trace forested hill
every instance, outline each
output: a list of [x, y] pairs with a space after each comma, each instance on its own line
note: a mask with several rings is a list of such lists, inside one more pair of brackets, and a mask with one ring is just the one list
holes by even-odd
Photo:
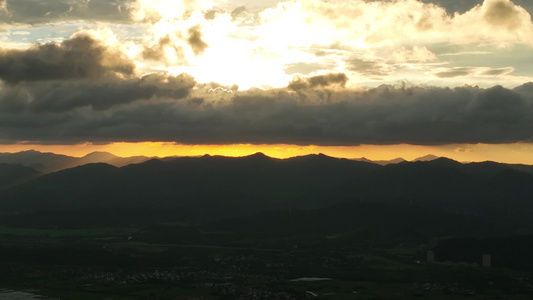
[[138, 164], [131, 164], [120, 168], [106, 164], [89, 164], [41, 176], [6, 189], [0, 192], [0, 208], [3, 213], [47, 211], [68, 211], [101, 208], [113, 208], [177, 209], [187, 218], [215, 218], [248, 215], [260, 212], [290, 209], [306, 209], [327, 207], [336, 203], [355, 201], [390, 203], [397, 205], [416, 205], [439, 211], [467, 215], [485, 215], [496, 214], [519, 218], [533, 211], [533, 181], [532, 168], [528, 166], [514, 166], [489, 162], [464, 164], [444, 158], [428, 161], [405, 162], [383, 166], [367, 162], [334, 158], [323, 155], [312, 155], [287, 159], [273, 159], [259, 153], [248, 157], [234, 158], [216, 156], [188, 157], [160, 160], [154, 159]]

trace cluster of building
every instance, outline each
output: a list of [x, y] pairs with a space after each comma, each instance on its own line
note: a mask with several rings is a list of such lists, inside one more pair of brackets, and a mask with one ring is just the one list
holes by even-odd
[[431, 292], [455, 295], [475, 296], [477, 293], [476, 289], [472, 287], [468, 287], [462, 286], [457, 283], [450, 283], [452, 284], [444, 283], [428, 283], [430, 282], [422, 283], [416, 282], [412, 285], [414, 289], [421, 292], [428, 292], [433, 293]]
[[286, 292], [280, 291], [271, 291], [268, 287], [264, 286], [249, 286], [234, 284], [224, 285], [217, 288], [217, 293], [222, 296], [238, 295], [238, 298], [233, 299], [252, 300], [263, 300], [267, 299], [278, 300], [295, 300], [296, 298], [292, 295]]
[[94, 281], [99, 283], [114, 284], [126, 285], [143, 283], [152, 282], [152, 281], [168, 283], [180, 281], [181, 277], [181, 273], [174, 271], [161, 271], [157, 270], [152, 272], [126, 271], [95, 271], [86, 273], [82, 278], [89, 281]]
[[[481, 257], [482, 266], [485, 267], [490, 268], [492, 263], [492, 259], [490, 254], [483, 254]], [[437, 263], [435, 256], [435, 252], [431, 250], [430, 250], [428, 251], [427, 252], [427, 262], [428, 264], [432, 264]], [[479, 264], [474, 263], [470, 265], [476, 266]], [[445, 262], [445, 264], [450, 264], [453, 262]], [[460, 264], [460, 263], [461, 262], [457, 263]]]

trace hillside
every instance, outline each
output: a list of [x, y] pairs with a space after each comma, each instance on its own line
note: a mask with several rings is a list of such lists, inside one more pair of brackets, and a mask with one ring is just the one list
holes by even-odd
[[110, 153], [104, 152], [96, 152], [90, 153], [83, 157], [75, 157], [51, 153], [44, 153], [33, 150], [28, 150], [15, 153], [0, 153], [0, 163], [19, 164], [32, 168], [43, 173], [49, 173], [92, 163], [106, 163], [115, 166], [120, 167], [135, 163], [140, 163], [150, 159], [150, 158], [143, 156], [136, 156], [124, 158], [116, 156]]
[[41, 174], [32, 168], [16, 164], [0, 163], [0, 191], [9, 187], [37, 177], [37, 176]]
[[139, 164], [133, 164], [118, 168], [107, 164], [90, 164], [45, 175], [0, 192], [0, 209], [5, 213], [15, 212], [66, 211], [139, 209], [144, 210], [175, 210], [174, 218], [181, 220], [205, 220], [254, 215], [258, 213], [291, 209], [319, 209], [345, 202], [373, 202], [399, 206], [419, 206], [438, 213], [448, 213], [474, 217], [493, 218], [494, 224], [510, 222], [517, 226], [533, 227], [528, 215], [533, 211], [533, 175], [505, 164], [487, 163], [462, 164], [452, 160], [441, 158], [429, 161], [405, 162], [383, 166], [373, 163], [328, 157], [324, 155], [311, 155], [282, 160], [270, 158], [260, 153], [246, 157], [234, 158], [216, 156], [186, 157], [162, 160], [153, 159]]

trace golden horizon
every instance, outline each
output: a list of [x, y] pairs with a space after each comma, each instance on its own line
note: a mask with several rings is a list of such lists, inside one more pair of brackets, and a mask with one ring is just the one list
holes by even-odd
[[191, 145], [168, 142], [140, 142], [134, 143], [119, 142], [107, 144], [96, 144], [88, 143], [69, 145], [15, 144], [0, 146], [1, 152], [10, 153], [31, 150], [43, 152], [48, 152], [76, 157], [82, 157], [90, 153], [99, 151], [108, 152], [120, 157], [143, 156], [153, 157], [188, 156], [217, 155], [232, 157], [238, 157], [245, 156], [260, 152], [270, 157], [281, 159], [306, 155], [321, 153], [328, 156], [340, 158], [355, 159], [364, 158], [374, 161], [384, 161], [402, 158], [409, 161], [428, 155], [450, 158], [460, 162], [470, 162], [493, 161], [502, 163], [523, 164], [533, 165], [533, 144], [527, 143], [499, 144], [460, 144], [438, 145], [411, 145], [407, 144], [385, 145], [331, 146], [308, 145], [274, 144]]

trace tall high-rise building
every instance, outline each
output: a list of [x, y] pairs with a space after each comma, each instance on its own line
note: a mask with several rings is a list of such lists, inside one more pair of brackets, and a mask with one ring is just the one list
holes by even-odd
[[427, 253], [427, 262], [428, 264], [432, 264], [435, 263], [435, 252], [431, 250], [428, 250]]
[[482, 262], [483, 267], [491, 267], [491, 255], [489, 254], [484, 254], [482, 260], [483, 264]]

